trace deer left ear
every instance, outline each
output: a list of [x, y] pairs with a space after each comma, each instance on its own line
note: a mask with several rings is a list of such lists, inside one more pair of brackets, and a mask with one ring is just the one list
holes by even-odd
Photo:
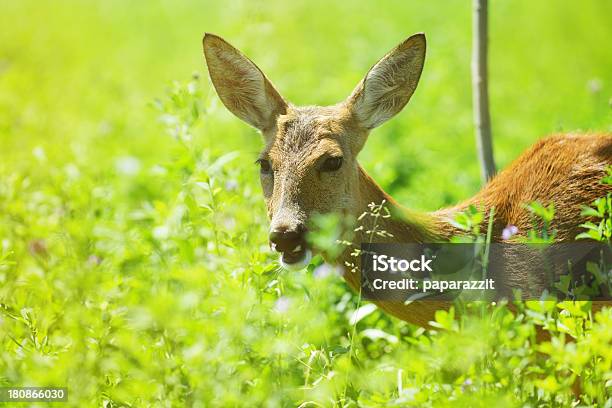
[[423, 67], [426, 50], [426, 40], [423, 32], [411, 36], [386, 55], [372, 67], [350, 96], [346, 103], [356, 118], [360, 126], [366, 129], [375, 128], [395, 115], [405, 106], [416, 89]]

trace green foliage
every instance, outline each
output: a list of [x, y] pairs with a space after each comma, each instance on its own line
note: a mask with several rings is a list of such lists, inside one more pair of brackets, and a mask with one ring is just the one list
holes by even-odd
[[465, 211], [457, 213], [451, 221], [452, 225], [467, 233], [466, 235], [462, 235], [455, 237], [455, 241], [460, 242], [470, 242], [482, 240], [483, 236], [481, 230], [481, 225], [485, 219], [485, 213], [474, 205], [470, 205]]
[[334, 213], [328, 214], [315, 214], [310, 221], [309, 232], [307, 236], [308, 243], [319, 252], [326, 255], [327, 259], [335, 259], [344, 251], [347, 246], [353, 246], [351, 230], [355, 222], [347, 217], [342, 217], [338, 214]]
[[[502, 303], [483, 316], [478, 305], [467, 305], [466, 313], [438, 312], [432, 329], [418, 328], [391, 318], [370, 303], [363, 303], [319, 258], [305, 273], [282, 272], [266, 243], [268, 221], [253, 163], [261, 138], [224, 111], [203, 73], [200, 40], [203, 31], [218, 32], [245, 50], [271, 77], [282, 93], [295, 103], [335, 103], [345, 96], [377, 58], [412, 32], [427, 31], [430, 49], [421, 84], [405, 113], [374, 132], [361, 156], [363, 166], [404, 205], [432, 209], [466, 197], [478, 188], [479, 178], [473, 146], [469, 89], [469, 3], [456, 2], [444, 5], [388, 2], [209, 2], [35, 1], [3, 2], [0, 17], [0, 344], [0, 385], [68, 386], [68, 406], [221, 406], [603, 406], [610, 405], [612, 309], [592, 314], [586, 304], [519, 303], [514, 314]], [[611, 36], [608, 2], [541, 4], [524, 0], [491, 7], [491, 42], [508, 46], [491, 48], [491, 70], [496, 73], [491, 93], [496, 152], [504, 165], [539, 136], [557, 129], [609, 128], [610, 54], [600, 41]], [[373, 236], [385, 233], [376, 229], [375, 218], [387, 215], [377, 202], [361, 223]], [[473, 213], [461, 224], [482, 236], [484, 219]], [[339, 240], [335, 222], [320, 222], [332, 241]], [[169, 80], [188, 77], [196, 69], [187, 82], [171, 82], [164, 97], [155, 100]], [[552, 339], [536, 342], [536, 328], [544, 327]], [[578, 381], [581, 391], [578, 396], [571, 390]], [[543, 46], [533, 47], [534, 32]], [[600, 87], [586, 87], [595, 79]]]
[[554, 203], [550, 203], [547, 207], [538, 202], [532, 202], [524, 206], [532, 215], [533, 225], [532, 229], [528, 231], [526, 237], [520, 241], [524, 242], [538, 244], [549, 243], [554, 243], [556, 235], [556, 230], [552, 228], [551, 224], [554, 218], [555, 212]]
[[[589, 217], [595, 221], [588, 221], [580, 225], [588, 231], [577, 234], [576, 239], [590, 239], [598, 241], [610, 241], [612, 234], [612, 193], [608, 193], [605, 197], [601, 197], [595, 200], [591, 206], [583, 206], [581, 213], [582, 216]], [[601, 184], [612, 185], [612, 166], [607, 168], [607, 175], [601, 180]]]

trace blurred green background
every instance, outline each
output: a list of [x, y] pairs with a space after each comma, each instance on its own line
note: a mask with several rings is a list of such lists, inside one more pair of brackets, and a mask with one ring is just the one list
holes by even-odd
[[[489, 406], [486, 401], [515, 406], [522, 402], [566, 404], [579, 397], [570, 390], [578, 373], [583, 377], [582, 404], [605, 403], [610, 377], [610, 312], [600, 314], [600, 324], [582, 310], [564, 311], [533, 304], [515, 320], [502, 307], [494, 317], [452, 323], [441, 313], [439, 331], [425, 331], [391, 319], [358, 300], [337, 276], [282, 273], [266, 246], [266, 220], [254, 161], [262, 142], [256, 132], [228, 113], [215, 96], [204, 69], [201, 42], [204, 31], [221, 35], [253, 59], [289, 100], [296, 104], [334, 104], [347, 96], [372, 64], [406, 37], [421, 30], [427, 34], [428, 52], [420, 84], [405, 111], [373, 133], [360, 158], [366, 170], [401, 203], [416, 209], [432, 210], [471, 196], [480, 187], [472, 123], [470, 75], [471, 2], [341, 1], [0, 1], [0, 385], [69, 385], [71, 406], [231, 406], [236, 405], [337, 406], [392, 404]], [[493, 1], [490, 7], [490, 90], [495, 156], [502, 168], [538, 138], [559, 131], [610, 131], [612, 94], [612, 2], [538, 1]], [[575, 342], [534, 346], [534, 327], [560, 321], [565, 313]], [[594, 334], [586, 337], [577, 325], [593, 325]], [[554, 325], [548, 328], [560, 339], [563, 331]], [[559, 358], [541, 359], [535, 351]]]

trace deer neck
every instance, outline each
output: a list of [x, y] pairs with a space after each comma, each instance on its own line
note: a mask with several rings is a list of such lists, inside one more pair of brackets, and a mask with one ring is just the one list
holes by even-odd
[[[344, 275], [349, 284], [355, 288], [359, 287], [359, 275], [354, 273], [359, 267], [359, 257], [355, 255], [354, 250], [360, 248], [361, 244], [369, 242], [380, 243], [424, 243], [448, 241], [454, 233], [453, 228], [449, 223], [445, 213], [421, 213], [404, 208], [400, 205], [390, 196], [359, 166], [358, 171], [359, 187], [356, 195], [357, 199], [351, 215], [357, 220], [355, 234], [351, 240], [353, 245], [347, 248], [336, 262], [346, 267], [347, 271]], [[383, 203], [388, 212], [384, 210], [378, 218], [364, 213], [371, 213], [370, 203], [377, 205]]]
[[[384, 202], [384, 206], [388, 209], [388, 216], [373, 217], [367, 215], [361, 219], [363, 228], [359, 228], [353, 241], [357, 244], [364, 242], [387, 242], [410, 243], [435, 242], [446, 241], [452, 236], [452, 228], [444, 215], [436, 213], [423, 213], [407, 209], [401, 206], [389, 195], [359, 166], [359, 197], [353, 216], [358, 218], [365, 212], [370, 212], [369, 204], [379, 205]], [[384, 231], [379, 234], [370, 232], [375, 228], [377, 232]]]

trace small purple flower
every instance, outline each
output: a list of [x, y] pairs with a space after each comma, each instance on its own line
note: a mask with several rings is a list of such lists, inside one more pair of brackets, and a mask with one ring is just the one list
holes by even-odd
[[89, 256], [87, 261], [89, 265], [95, 266], [96, 265], [100, 265], [102, 261], [102, 259], [101, 258], [94, 254], [93, 254]]
[[595, 94], [599, 93], [602, 89], [603, 85], [601, 80], [598, 78], [593, 78], [587, 82], [587, 87], [590, 92], [594, 94]]
[[331, 267], [328, 265], [324, 263], [314, 269], [313, 274], [315, 278], [319, 279], [327, 277], [331, 272]]
[[318, 279], [322, 279], [327, 277], [333, 274], [337, 274], [340, 275], [340, 273], [339, 268], [336, 267], [326, 263], [324, 263], [319, 266], [315, 268], [313, 272], [313, 276]]
[[286, 313], [289, 309], [291, 304], [291, 300], [289, 298], [285, 297], [281, 297], [276, 300], [274, 307], [274, 310], [279, 313]]
[[502, 239], [505, 240], [509, 240], [510, 238], [518, 233], [518, 228], [514, 225], [508, 225], [507, 227], [503, 229], [502, 235]]
[[235, 180], [229, 180], [225, 183], [225, 187], [227, 191], [233, 191], [237, 190], [238, 186], [238, 182]]

